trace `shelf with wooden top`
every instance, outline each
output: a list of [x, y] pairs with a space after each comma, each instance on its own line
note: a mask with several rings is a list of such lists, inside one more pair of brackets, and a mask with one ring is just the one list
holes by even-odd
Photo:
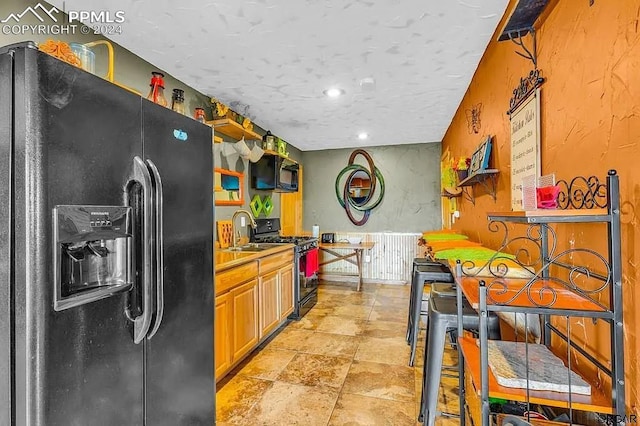
[[[607, 395], [593, 384], [586, 380], [591, 386], [591, 395], [587, 395], [549, 391], [529, 390], [522, 388], [511, 388], [500, 385], [490, 369], [489, 370], [488, 381], [489, 397], [516, 401], [555, 407], [594, 412], [605, 414], [613, 414], [611, 394]], [[465, 362], [474, 384], [479, 389], [481, 377], [480, 349], [475, 338], [461, 336], [458, 340]], [[474, 392], [473, 388], [466, 391]], [[476, 391], [477, 395], [480, 396], [480, 392]]]
[[456, 277], [456, 281], [471, 306], [478, 311], [480, 307], [480, 289], [479, 282], [485, 279], [487, 291], [487, 310], [491, 311], [514, 312], [519, 312], [535, 314], [549, 314], [550, 309], [558, 315], [567, 315], [577, 317], [604, 318], [609, 319], [613, 318], [613, 314], [609, 309], [553, 280], [536, 277], [535, 281], [521, 278], [473, 277]]
[[462, 188], [456, 187], [443, 187], [442, 189], [441, 196], [447, 198], [457, 198], [462, 196]]
[[472, 174], [458, 183], [458, 187], [462, 188], [464, 196], [470, 202], [475, 205], [475, 195], [473, 191], [473, 187], [479, 184], [485, 189], [486, 193], [492, 197], [494, 201], [496, 201], [497, 189], [497, 177], [500, 171], [496, 169], [482, 169], [473, 172]]
[[276, 151], [270, 150], [265, 149], [264, 152], [265, 155], [270, 155], [277, 156], [283, 158], [285, 158], [294, 163], [298, 163], [297, 162], [288, 156], [282, 154]]
[[574, 223], [597, 222], [609, 222], [612, 216], [608, 214], [607, 209], [538, 209], [540, 210], [497, 212], [493, 212], [487, 213], [489, 220], [526, 223]]
[[246, 140], [261, 140], [262, 136], [252, 130], [245, 129], [242, 125], [230, 119], [218, 119], [210, 121], [206, 121], [207, 124], [213, 127], [215, 131], [227, 136], [236, 140], [240, 140], [243, 138]]

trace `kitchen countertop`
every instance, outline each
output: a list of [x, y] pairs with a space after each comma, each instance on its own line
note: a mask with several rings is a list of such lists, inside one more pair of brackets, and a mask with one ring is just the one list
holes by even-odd
[[216, 273], [238, 266], [251, 261], [257, 260], [264, 257], [284, 251], [294, 249], [294, 244], [280, 244], [265, 250], [255, 252], [245, 251], [227, 251], [224, 249], [215, 249], [214, 254], [214, 269]]

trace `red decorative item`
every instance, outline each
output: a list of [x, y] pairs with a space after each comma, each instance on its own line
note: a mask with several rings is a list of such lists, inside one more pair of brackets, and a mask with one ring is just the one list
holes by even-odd
[[558, 207], [557, 197], [560, 191], [560, 187], [556, 185], [557, 186], [552, 186], [542, 187], [536, 188], [537, 202], [537, 207], [541, 209], [554, 209]]
[[195, 108], [194, 117], [197, 121], [204, 123], [205, 121], [205, 112], [203, 108]]
[[159, 72], [152, 72], [152, 76], [150, 84], [150, 90], [147, 99], [155, 103], [167, 107], [167, 101], [164, 95], [164, 75]]
[[306, 256], [305, 275], [307, 278], [312, 276], [319, 271], [319, 248], [315, 248], [309, 251], [308, 251]]

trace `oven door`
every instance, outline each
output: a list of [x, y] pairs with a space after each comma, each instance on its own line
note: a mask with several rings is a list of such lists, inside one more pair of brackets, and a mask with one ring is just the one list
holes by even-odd
[[318, 286], [319, 255], [319, 249], [316, 247], [301, 253], [298, 262], [299, 270], [300, 300], [304, 300], [306, 296], [316, 290]]

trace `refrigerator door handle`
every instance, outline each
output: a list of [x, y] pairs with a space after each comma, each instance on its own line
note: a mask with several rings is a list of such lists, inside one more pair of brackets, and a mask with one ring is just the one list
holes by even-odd
[[154, 163], [150, 160], [145, 160], [151, 172], [152, 178], [154, 184], [155, 204], [155, 215], [156, 267], [156, 307], [155, 322], [152, 329], [147, 338], [150, 339], [155, 335], [161, 325], [164, 309], [164, 296], [163, 275], [164, 271], [163, 258], [164, 249], [163, 244], [163, 192], [162, 181], [158, 170]]
[[125, 187], [125, 199], [128, 206], [130, 204], [129, 195], [129, 190], [132, 184], [137, 183], [141, 185], [143, 194], [143, 215], [142, 234], [140, 237], [143, 247], [142, 260], [143, 303], [142, 310], [142, 314], [137, 317], [133, 317], [129, 307], [126, 308], [126, 315], [134, 324], [134, 343], [138, 344], [143, 341], [150, 327], [153, 314], [153, 303], [154, 305], [152, 282], [153, 273], [152, 269], [153, 265], [152, 252], [153, 237], [152, 232], [153, 227], [152, 184], [151, 176], [146, 166], [140, 157], [136, 156], [133, 160], [133, 166], [132, 173]]

